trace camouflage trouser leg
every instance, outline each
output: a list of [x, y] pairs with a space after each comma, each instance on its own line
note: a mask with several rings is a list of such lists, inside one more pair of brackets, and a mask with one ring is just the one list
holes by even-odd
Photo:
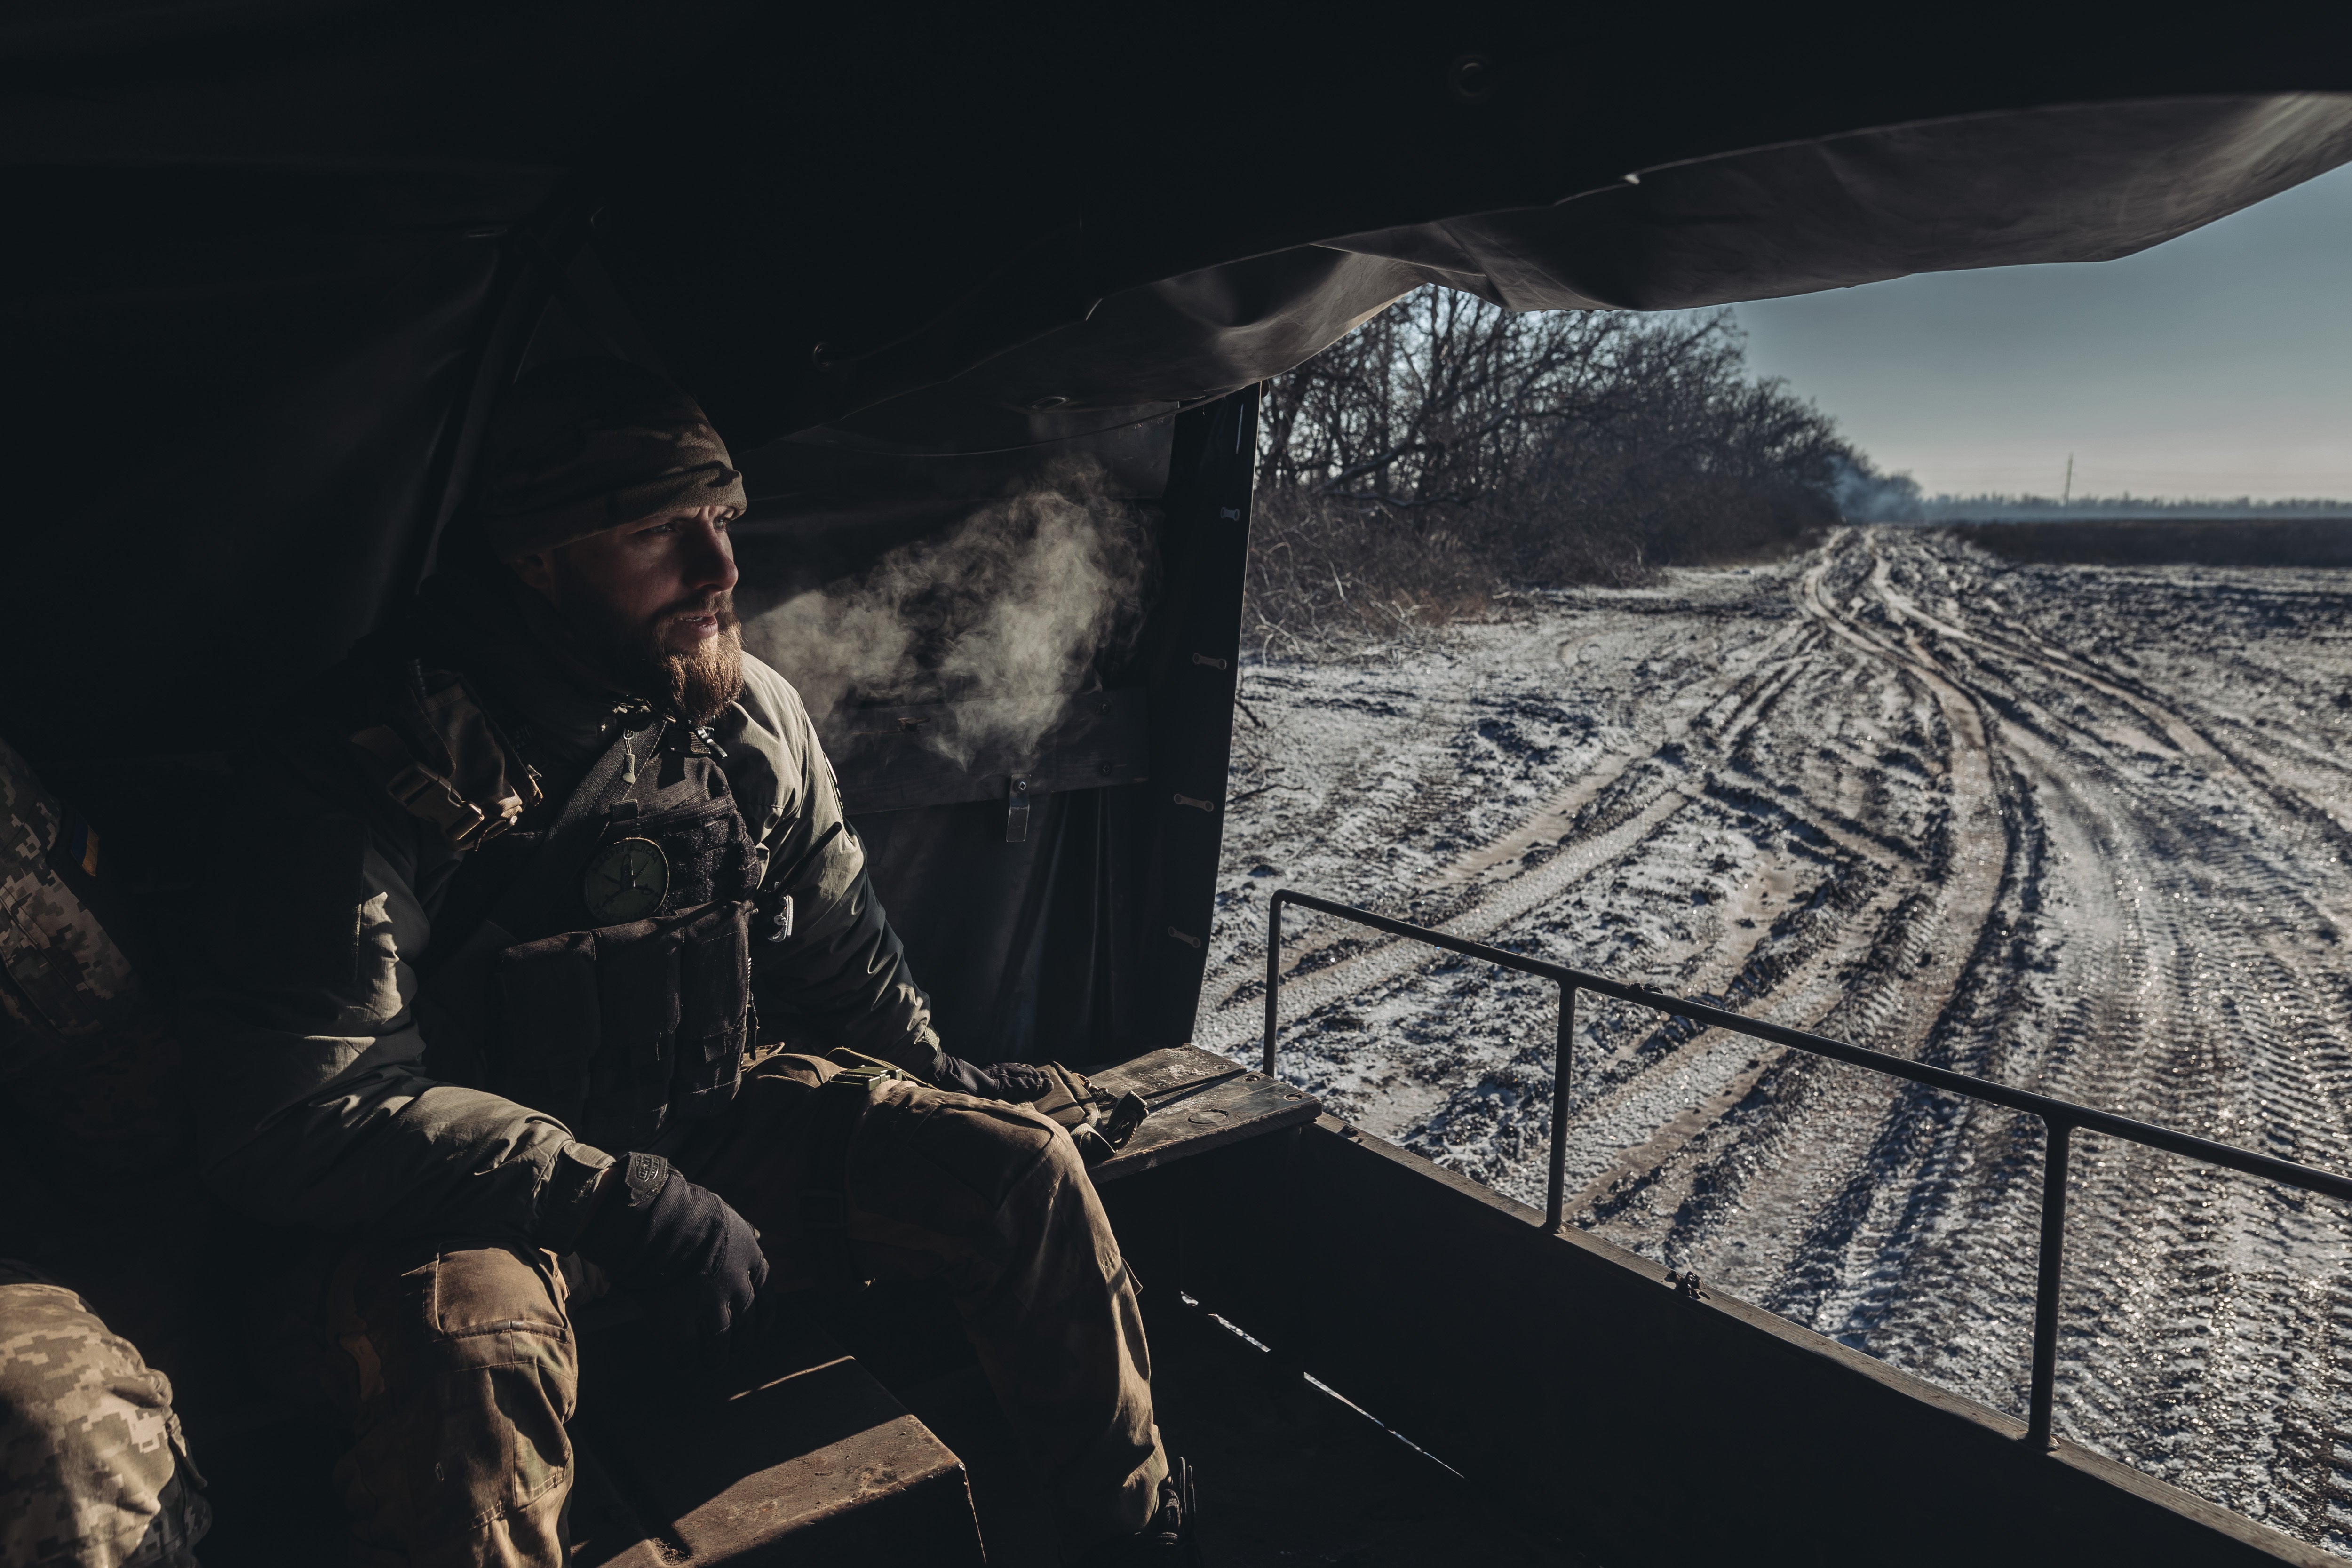
[[[1070, 1552], [1142, 1526], [1168, 1467], [1151, 1415], [1149, 1355], [1134, 1284], [1077, 1151], [1061, 1128], [1026, 1109], [898, 1081], [877, 1086], [848, 1144], [847, 1227], [856, 1272], [877, 1279], [937, 1281], [952, 1296], [998, 1397], [1052, 1491], [1060, 1538]], [[760, 1229], [772, 1265], [772, 1290], [819, 1284], [812, 1262], [824, 1252], [801, 1215], [816, 1085], [836, 1069], [820, 1058], [783, 1054], [753, 1067], [730, 1110], [677, 1157], [691, 1178], [715, 1189]]]
[[192, 1547], [211, 1523], [200, 1477], [187, 1461], [168, 1380], [146, 1366], [131, 1344], [110, 1332], [74, 1292], [0, 1260], [0, 1564], [16, 1568], [195, 1568]]
[[327, 1288], [327, 1323], [340, 1349], [331, 1392], [353, 1426], [355, 1444], [336, 1468], [336, 1481], [351, 1521], [355, 1563], [422, 1568], [558, 1568], [566, 1559], [562, 1518], [574, 1472], [565, 1424], [574, 1408], [577, 1362], [561, 1282], [547, 1255], [517, 1247], [446, 1241], [439, 1245], [362, 1245], [342, 1259]]

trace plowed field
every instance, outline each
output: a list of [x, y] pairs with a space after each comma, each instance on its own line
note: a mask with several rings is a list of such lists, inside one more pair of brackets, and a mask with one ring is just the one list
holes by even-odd
[[[1561, 962], [2326, 1168], [2352, 1167], [2352, 571], [2011, 564], [1937, 532], [1854, 530], [1782, 566], [1675, 573], [1658, 589], [1574, 592], [1393, 656], [1321, 665], [1271, 660], [1247, 668], [1218, 922], [1198, 1037], [1238, 1056], [1256, 1048], [1267, 891], [1287, 884]], [[1973, 1397], [2021, 1415], [2031, 1340], [2042, 1135], [2039, 1122], [1587, 995], [1575, 1042], [1568, 1211], [1580, 1226]], [[2352, 1553], [2352, 1219], [2333, 1205], [2133, 1146], [2077, 1137], [2057, 1415], [2060, 1432], [2291, 1533]], [[1550, 986], [1293, 912], [1280, 1063], [1345, 1116], [1519, 1199], [1542, 1202], [1556, 1003]]]

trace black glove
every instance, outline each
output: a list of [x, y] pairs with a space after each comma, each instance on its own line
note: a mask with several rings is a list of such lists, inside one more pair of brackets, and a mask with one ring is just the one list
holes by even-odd
[[577, 1243], [580, 1255], [606, 1270], [618, 1285], [645, 1294], [656, 1315], [672, 1329], [709, 1342], [751, 1319], [754, 1303], [769, 1272], [755, 1230], [718, 1195], [678, 1176], [657, 1156], [634, 1152], [624, 1156], [613, 1173], [620, 1185], [605, 1194]]
[[1024, 1103], [1036, 1100], [1053, 1088], [1053, 1080], [1042, 1068], [1022, 1063], [1006, 1063], [985, 1066], [972, 1064], [941, 1052], [937, 1053], [929, 1079], [937, 1087], [983, 1098]]

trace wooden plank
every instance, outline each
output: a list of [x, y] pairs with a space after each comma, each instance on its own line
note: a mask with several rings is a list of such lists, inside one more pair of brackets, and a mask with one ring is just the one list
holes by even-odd
[[[824, 1561], [942, 1563], [981, 1561], [963, 1468], [954, 1454], [885, 1393], [856, 1362], [845, 1356], [739, 1394], [728, 1453], [755, 1468], [677, 1515], [673, 1529], [698, 1563], [741, 1560], [752, 1552], [810, 1565]], [[853, 1408], [863, 1424], [814, 1446], [782, 1439], [796, 1426], [811, 1430]], [[692, 1463], [667, 1467], [675, 1487], [708, 1486], [709, 1471]], [[820, 1555], [819, 1543], [834, 1538], [848, 1549]], [[662, 1458], [678, 1457], [667, 1444]]]
[[1248, 1071], [1244, 1064], [1188, 1044], [1154, 1050], [1129, 1059], [1086, 1069], [1087, 1078], [1114, 1095], [1132, 1090], [1150, 1098], [1171, 1089], [1173, 1086], [1208, 1075], [1229, 1072], [1237, 1075]]
[[1114, 1096], [1132, 1090], [1153, 1104], [1153, 1110], [1118, 1156], [1092, 1168], [1092, 1179], [1098, 1185], [1234, 1142], [1315, 1119], [1321, 1108], [1311, 1096], [1223, 1057], [1188, 1045], [1168, 1047], [1087, 1074], [1098, 1089]]
[[599, 1510], [603, 1548], [579, 1560], [619, 1568], [645, 1562], [647, 1546], [657, 1545], [663, 1563], [740, 1568], [783, 1561], [806, 1568], [828, 1564], [979, 1564], [982, 1558], [963, 1466], [956, 1456], [814, 1323], [803, 1320], [769, 1337], [754, 1369], [714, 1380], [678, 1372], [663, 1359], [647, 1323], [632, 1323], [598, 1335], [583, 1350], [583, 1390], [578, 1427], [583, 1465], [610, 1501]]
[[574, 1483], [567, 1518], [571, 1544], [570, 1568], [675, 1568], [676, 1554], [628, 1502], [597, 1458], [593, 1444], [574, 1439]]

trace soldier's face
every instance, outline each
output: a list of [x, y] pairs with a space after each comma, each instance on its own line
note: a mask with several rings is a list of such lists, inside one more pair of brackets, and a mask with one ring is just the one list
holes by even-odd
[[670, 713], [697, 724], [712, 721], [740, 692], [742, 655], [730, 595], [738, 576], [726, 531], [726, 510], [709, 506], [654, 517], [551, 551], [525, 556], [513, 564], [525, 583], [544, 595], [602, 657], [609, 671], [643, 695], [662, 700]]
[[731, 619], [731, 590], [738, 579], [723, 507], [704, 507], [653, 517], [548, 552], [527, 555], [515, 564], [526, 583], [549, 597], [577, 624], [622, 634], [628, 641], [675, 656], [692, 656], [719, 636]]

